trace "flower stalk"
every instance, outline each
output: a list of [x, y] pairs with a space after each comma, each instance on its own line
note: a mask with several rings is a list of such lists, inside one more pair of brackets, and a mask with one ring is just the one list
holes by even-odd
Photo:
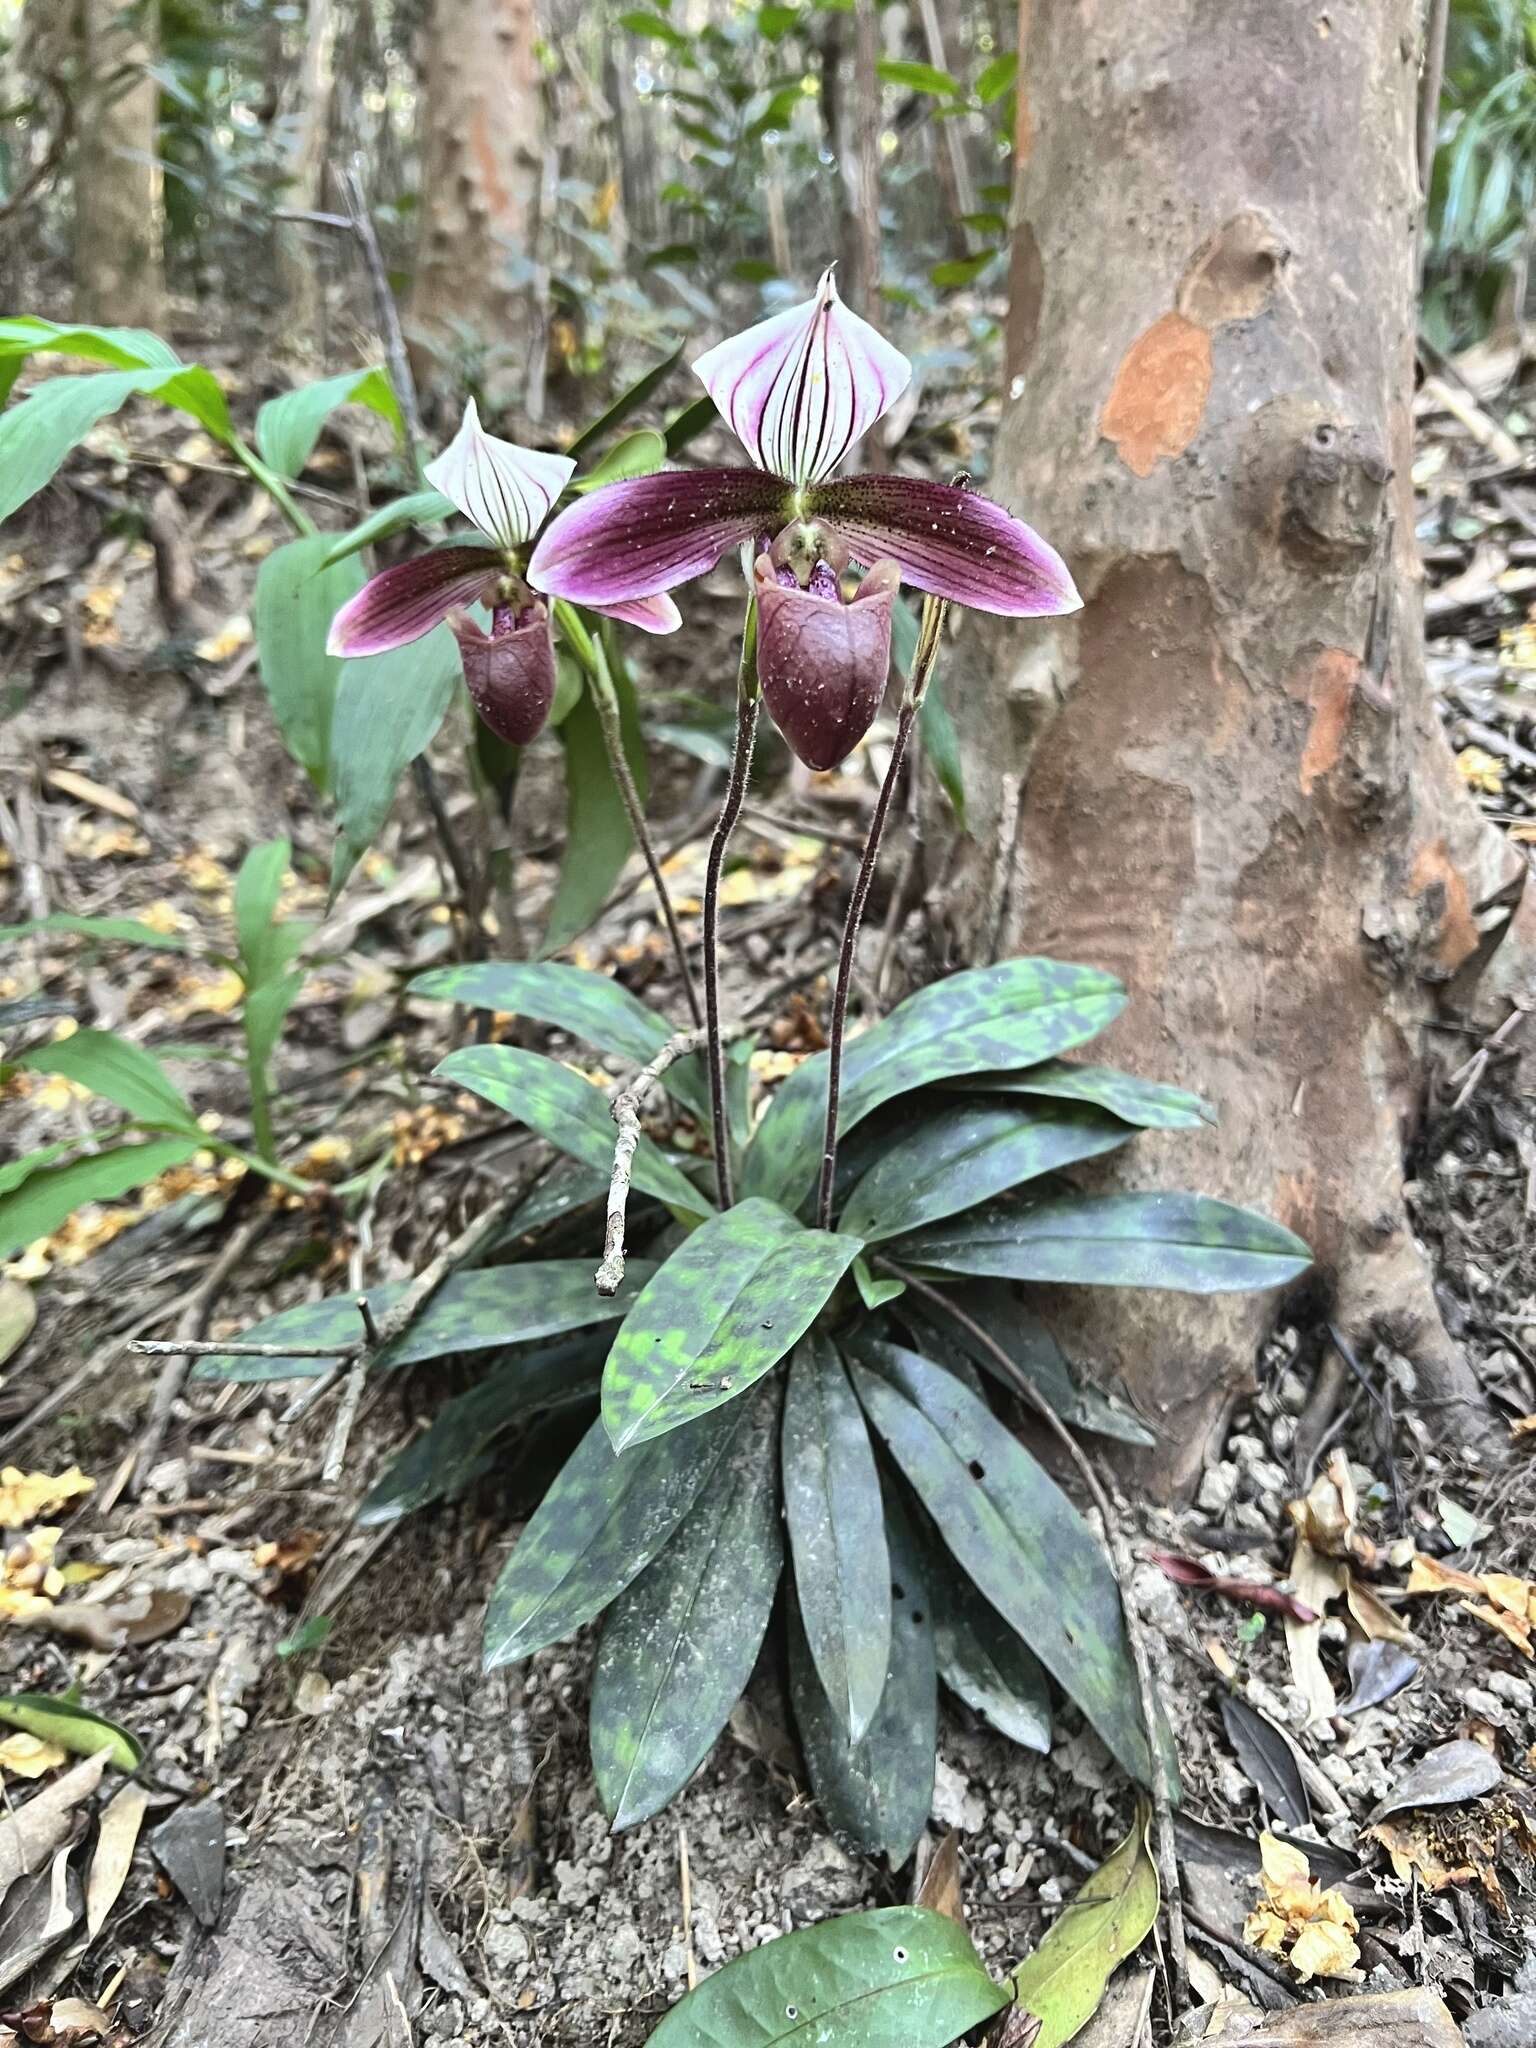
[[720, 1019], [718, 961], [719, 894], [725, 854], [745, 799], [754, 748], [760, 700], [757, 666], [757, 605], [750, 599], [744, 624], [738, 680], [736, 736], [726, 794], [709, 849], [703, 905], [703, 953], [706, 1048], [717, 1187], [722, 1210], [733, 1203], [731, 1144], [725, 1092], [725, 1055]]
[[829, 1029], [828, 1094], [817, 1205], [817, 1225], [824, 1230], [831, 1228], [836, 1166], [842, 1066], [849, 996], [856, 947], [878, 858], [885, 825], [914, 724], [935, 664], [947, 607], [945, 599], [925, 597], [917, 646], [904, 692], [889, 761], [879, 792], [849, 906], [842, 940]]

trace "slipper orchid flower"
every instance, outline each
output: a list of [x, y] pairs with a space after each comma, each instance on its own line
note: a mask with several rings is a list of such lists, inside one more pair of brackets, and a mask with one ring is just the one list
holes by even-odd
[[[483, 432], [473, 398], [450, 446], [425, 469], [425, 479], [477, 528], [479, 540], [451, 542], [379, 573], [334, 616], [326, 647], [334, 656], [355, 657], [385, 652], [420, 638], [446, 620], [458, 641], [466, 684], [480, 717], [499, 737], [520, 745], [534, 739], [548, 717], [557, 684], [549, 609], [525, 578], [528, 548], [576, 469], [571, 458], [522, 448]], [[673, 601], [665, 596], [650, 595], [591, 607], [655, 633], [673, 632], [682, 622]], [[488, 635], [468, 614], [467, 607], [479, 602], [491, 611], [492, 630]]]
[[[1029, 527], [989, 499], [955, 486], [894, 474], [832, 479], [838, 464], [903, 392], [912, 375], [908, 359], [841, 302], [829, 267], [812, 299], [715, 346], [693, 366], [755, 466], [662, 472], [601, 488], [561, 513], [542, 534], [528, 566], [533, 589], [598, 608], [650, 599], [708, 570], [731, 548], [754, 543], [753, 586], [758, 605], [758, 673], [768, 708], [796, 753], [812, 767], [829, 768], [845, 757], [873, 722], [886, 684], [893, 604], [900, 584], [1006, 617], [1046, 616], [1078, 610], [1081, 601], [1061, 557]], [[851, 559], [869, 571], [850, 599], [842, 578]]]

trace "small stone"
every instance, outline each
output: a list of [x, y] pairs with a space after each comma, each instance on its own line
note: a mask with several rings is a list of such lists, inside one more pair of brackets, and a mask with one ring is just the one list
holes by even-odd
[[1536, 1708], [1536, 1689], [1531, 1682], [1512, 1673], [1496, 1671], [1489, 1674], [1486, 1682], [1487, 1690], [1509, 1705], [1528, 1714]]
[[1283, 1412], [1298, 1417], [1306, 1407], [1310, 1391], [1306, 1378], [1298, 1371], [1292, 1369], [1282, 1373], [1276, 1389], [1278, 1405]]
[[495, 1915], [484, 1937], [484, 1953], [494, 1972], [507, 1976], [519, 1965], [528, 1961], [532, 1952], [532, 1944], [527, 1934], [518, 1926]]
[[1253, 1463], [1248, 1474], [1248, 1486], [1261, 1497], [1278, 1503], [1282, 1501], [1290, 1489], [1288, 1477], [1284, 1469], [1267, 1456]]
[[1228, 1460], [1220, 1460], [1208, 1466], [1202, 1476], [1197, 1497], [1198, 1506], [1205, 1514], [1222, 1515], [1231, 1503], [1237, 1490], [1239, 1475], [1237, 1464]]
[[1320, 1761], [1320, 1767], [1324, 1775], [1340, 1790], [1346, 1790], [1354, 1783], [1356, 1773], [1350, 1763], [1342, 1756], [1335, 1752], [1323, 1756]]
[[984, 1799], [971, 1789], [970, 1782], [942, 1758], [936, 1760], [932, 1813], [934, 1819], [942, 1826], [955, 1829], [965, 1834], [979, 1833], [985, 1824], [986, 1808]]
[[1274, 1517], [1264, 1506], [1252, 1501], [1239, 1501], [1232, 1508], [1230, 1519], [1234, 1527], [1257, 1534], [1269, 1534], [1274, 1526]]

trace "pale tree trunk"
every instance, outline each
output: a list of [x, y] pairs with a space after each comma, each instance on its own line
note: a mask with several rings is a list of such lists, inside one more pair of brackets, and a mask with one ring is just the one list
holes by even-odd
[[85, 85], [74, 162], [75, 198], [74, 273], [77, 317], [87, 321], [155, 328], [163, 323], [162, 181], [157, 152], [158, 88], [149, 71], [155, 54], [156, 12], [153, 4], [129, 9], [118, 0], [76, 0], [75, 23]]
[[[1526, 865], [1461, 791], [1425, 679], [1411, 492], [1418, 0], [1319, 11], [1309, 0], [1163, 0], [1135, 10], [1076, 0], [1025, 0], [1007, 409], [991, 489], [1061, 548], [1083, 588], [1084, 611], [1052, 625], [978, 621], [966, 629], [950, 694], [967, 746], [972, 832], [944, 907], [956, 958], [1036, 952], [1108, 968], [1124, 979], [1132, 1003], [1103, 1041], [1105, 1057], [1212, 1097], [1220, 1129], [1139, 1143], [1104, 1181], [1192, 1187], [1276, 1214], [1316, 1249], [1312, 1304], [1356, 1340], [1382, 1335], [1413, 1358], [1432, 1426], [1452, 1436], [1481, 1428], [1477, 1383], [1444, 1329], [1404, 1212], [1404, 1149], [1419, 1109], [1433, 1022], [1506, 939], [1484, 986], [1529, 968], [1524, 934], [1509, 939]], [[1167, 1491], [1189, 1483], [1278, 1310], [1275, 1298], [1062, 1292], [1050, 1306], [1060, 1334], [1085, 1362], [1124, 1381], [1163, 1440], [1148, 1476]]]
[[880, 83], [876, 69], [879, 56], [879, 23], [875, 0], [854, 0], [853, 45], [851, 60], [839, 82], [836, 111], [841, 200], [840, 243], [840, 289], [846, 301], [867, 317], [876, 317], [881, 265], [879, 186]]
[[[334, 79], [334, 49], [337, 25], [333, 0], [308, 0], [303, 57], [293, 88], [286, 205], [293, 210], [315, 211], [321, 208]], [[319, 332], [320, 290], [314, 230], [294, 222], [281, 226], [277, 242], [279, 283], [285, 311], [286, 339], [315, 344]]]
[[[534, 0], [433, 0], [424, 73], [421, 236], [409, 317], [417, 335], [430, 341], [464, 329], [498, 350], [527, 348], [529, 322], [530, 241], [544, 163], [543, 112], [537, 60]], [[519, 382], [527, 364], [516, 363]]]

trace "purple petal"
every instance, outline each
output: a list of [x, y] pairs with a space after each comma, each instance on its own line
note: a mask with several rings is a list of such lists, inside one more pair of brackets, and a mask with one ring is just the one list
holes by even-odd
[[810, 512], [837, 532], [857, 560], [871, 563], [887, 557], [899, 563], [904, 583], [978, 610], [1009, 616], [1047, 616], [1079, 610], [1082, 602], [1062, 558], [1029, 527], [989, 499], [960, 488], [897, 475], [867, 475], [819, 486], [810, 497]]
[[814, 298], [717, 345], [693, 365], [719, 409], [759, 467], [805, 485], [828, 477], [858, 439], [891, 407], [910, 381], [911, 363], [867, 322], [842, 305], [830, 268], [823, 274]]
[[682, 623], [681, 615], [674, 601], [668, 595], [660, 594], [655, 596], [592, 607], [604, 614], [653, 634], [669, 634], [678, 630]]
[[489, 636], [462, 612], [449, 621], [458, 642], [466, 685], [479, 716], [500, 738], [520, 746], [529, 744], [542, 729], [550, 713], [556, 689], [556, 664], [547, 607], [536, 603], [526, 609], [521, 623], [507, 624]]
[[563, 491], [577, 464], [570, 458], [529, 450], [483, 432], [475, 402], [468, 400], [461, 429], [443, 453], [424, 469], [425, 480], [450, 500], [480, 531], [508, 552], [531, 539]]
[[484, 548], [448, 545], [387, 569], [374, 577], [333, 617], [326, 648], [332, 656], [353, 657], [382, 653], [422, 637], [454, 611], [474, 604], [499, 574], [499, 559]]
[[888, 678], [893, 608], [900, 580], [896, 564], [886, 560], [871, 569], [851, 602], [780, 584], [769, 556], [762, 555], [753, 568], [758, 609], [757, 667], [767, 709], [797, 756], [813, 769], [828, 770], [844, 760], [871, 726], [881, 704]]
[[528, 568], [528, 581], [538, 590], [598, 609], [657, 594], [706, 572], [728, 550], [785, 524], [790, 515], [790, 488], [783, 480], [747, 468], [664, 472], [607, 485], [578, 500], [557, 516], [538, 542]]

